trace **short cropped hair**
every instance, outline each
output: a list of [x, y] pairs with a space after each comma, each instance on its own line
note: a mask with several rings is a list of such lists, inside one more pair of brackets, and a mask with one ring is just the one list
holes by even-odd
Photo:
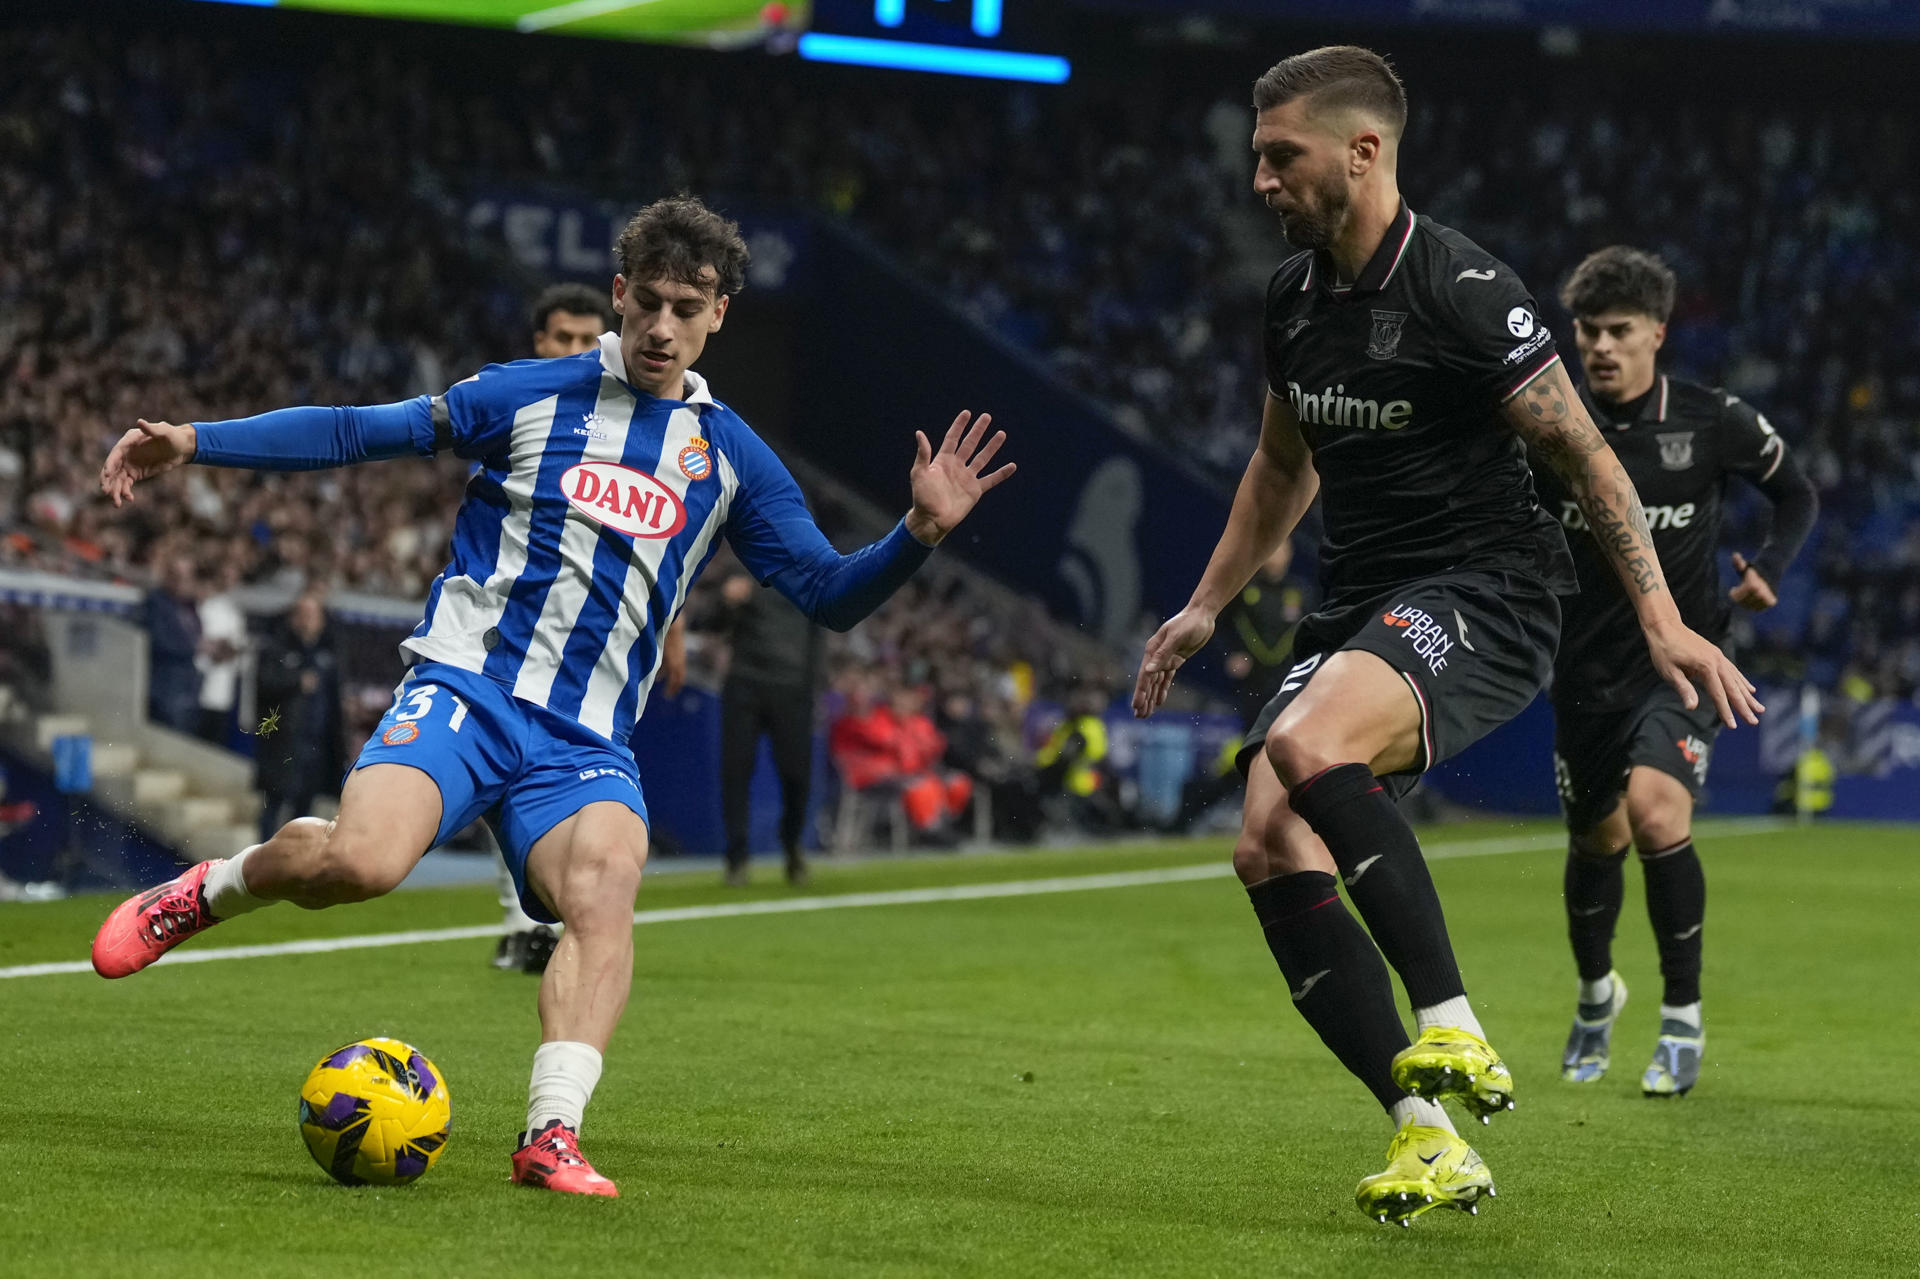
[[555, 312], [599, 317], [604, 327], [611, 328], [613, 319], [610, 303], [605, 292], [580, 283], [562, 283], [550, 286], [539, 294], [530, 311], [531, 331], [538, 334], [546, 329], [550, 316]]
[[1356, 108], [1373, 116], [1398, 136], [1404, 129], [1407, 117], [1407, 101], [1404, 87], [1386, 58], [1367, 49], [1350, 45], [1322, 47], [1285, 58], [1260, 76], [1253, 85], [1253, 100], [1256, 111], [1264, 111], [1305, 95], [1313, 108]]
[[617, 239], [615, 250], [621, 272], [631, 283], [662, 277], [696, 287], [713, 287], [719, 296], [735, 295], [744, 287], [750, 255], [736, 223], [713, 211], [695, 196], [683, 194], [655, 201], [641, 209], [629, 220]]
[[1587, 256], [1575, 269], [1559, 293], [1562, 303], [1575, 317], [1587, 317], [1618, 309], [1646, 314], [1665, 324], [1675, 303], [1677, 285], [1675, 273], [1655, 254], [1627, 246], [1617, 245], [1603, 248]]

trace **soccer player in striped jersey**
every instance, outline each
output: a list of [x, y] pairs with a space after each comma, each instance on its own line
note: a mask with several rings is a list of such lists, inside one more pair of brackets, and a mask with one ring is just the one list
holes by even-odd
[[216, 922], [279, 900], [314, 909], [376, 897], [396, 887], [428, 849], [482, 814], [492, 824], [530, 915], [567, 924], [539, 989], [542, 1042], [534, 1055], [527, 1123], [512, 1161], [515, 1183], [599, 1196], [618, 1193], [580, 1154], [577, 1133], [633, 979], [632, 910], [648, 848], [647, 811], [628, 742], [660, 663], [660, 641], [723, 534], [745, 566], [820, 623], [844, 631], [879, 606], [1014, 467], [987, 468], [1005, 439], [986, 416], [957, 415], [937, 448], [917, 431], [910, 512], [883, 540], [842, 557], [811, 522], [796, 484], [769, 448], [690, 371], [744, 281], [749, 254], [734, 225], [685, 195], [642, 208], [620, 235], [611, 297], [623, 324], [582, 355], [491, 366], [444, 393], [371, 408], [291, 408], [226, 423], [141, 423], [116, 443], [101, 471], [102, 488], [119, 505], [139, 483], [187, 463], [298, 471], [450, 450], [479, 462], [456, 520], [451, 563], [432, 586], [422, 622], [401, 647], [411, 669], [347, 779], [337, 820], [298, 819], [230, 860], [203, 863], [117, 907], [94, 940], [93, 964], [104, 977], [128, 976]]
[[[601, 334], [615, 328], [615, 317], [604, 294], [576, 281], [548, 286], [535, 301], [530, 312], [532, 351], [537, 358], [555, 358], [581, 354], [597, 348]], [[556, 928], [532, 918], [521, 904], [518, 887], [495, 838], [492, 842], [497, 865], [499, 898], [503, 913], [502, 932], [491, 964], [500, 969], [517, 969], [533, 975], [544, 973], [558, 939]], [[668, 697], [678, 695], [686, 669], [685, 617], [678, 617], [666, 632], [657, 684]]]

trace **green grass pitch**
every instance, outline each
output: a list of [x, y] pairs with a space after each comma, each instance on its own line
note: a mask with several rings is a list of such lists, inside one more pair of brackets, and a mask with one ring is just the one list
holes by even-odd
[[[528, 28], [567, 35], [670, 40], [695, 37], [706, 32], [752, 31], [759, 26], [764, 0], [500, 0], [278, 0], [281, 7], [326, 10], [372, 16], [510, 27], [526, 22]], [[810, 0], [787, 0], [788, 12], [804, 17], [810, 6]]]
[[[1651, 1103], [1636, 1088], [1655, 1028], [1658, 979], [1634, 870], [1617, 955], [1633, 989], [1608, 1080], [1578, 1089], [1556, 1079], [1573, 989], [1558, 898], [1561, 856], [1538, 825], [1534, 851], [1433, 860], [1475, 1006], [1516, 1073], [1518, 1110], [1470, 1133], [1502, 1190], [1477, 1218], [1437, 1211], [1403, 1231], [1366, 1221], [1351, 1204], [1354, 1182], [1378, 1166], [1389, 1125], [1294, 1014], [1241, 893], [1229, 877], [1108, 890], [651, 924], [636, 930], [638, 983], [585, 1128], [585, 1149], [623, 1187], [621, 1200], [578, 1202], [505, 1184], [536, 1028], [533, 978], [491, 970], [485, 939], [164, 967], [112, 985], [85, 973], [0, 980], [0, 1271], [9, 1275], [638, 1274], [661, 1275], [1910, 1275], [1920, 1270], [1920, 1180], [1912, 1148], [1920, 830], [1833, 826], [1700, 840], [1709, 873], [1707, 1074], [1691, 1098]], [[309, 1160], [295, 1126], [297, 1085], [324, 1051], [366, 1034], [392, 1034], [424, 1048], [449, 1076], [456, 1124], [445, 1158], [423, 1181], [399, 1190], [338, 1188]], [[823, 866], [810, 895], [1114, 871], [1222, 859], [1217, 842]], [[419, 890], [316, 916], [281, 906], [224, 926], [195, 947], [491, 922], [489, 889]], [[0, 967], [82, 957], [107, 898], [0, 907]], [[773, 884], [729, 897], [705, 876], [655, 875], [642, 894], [643, 909], [787, 896]], [[1519, 830], [1490, 824], [1429, 833], [1430, 848]]]

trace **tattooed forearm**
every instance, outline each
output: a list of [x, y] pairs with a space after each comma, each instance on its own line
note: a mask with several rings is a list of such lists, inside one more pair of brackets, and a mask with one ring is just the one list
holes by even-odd
[[1651, 533], [1634, 486], [1608, 444], [1576, 400], [1564, 370], [1556, 366], [1535, 379], [1508, 405], [1508, 420], [1551, 466], [1575, 497], [1589, 527], [1625, 583], [1635, 594], [1648, 595], [1665, 590], [1664, 577], [1653, 548]]

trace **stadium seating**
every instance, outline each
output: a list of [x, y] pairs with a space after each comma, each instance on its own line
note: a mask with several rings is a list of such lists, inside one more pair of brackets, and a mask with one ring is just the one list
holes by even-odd
[[[1129, 426], [1229, 482], [1249, 447], [1261, 385], [1254, 319], [1262, 272], [1284, 250], [1245, 191], [1244, 114], [1238, 87], [1097, 86], [1070, 95], [932, 93], [759, 62], [662, 73], [646, 121], [601, 110], [585, 60], [643, 56], [621, 51], [512, 52], [516, 71], [478, 92], [462, 64], [399, 77], [384, 46], [337, 39], [317, 65], [308, 47], [239, 49], [235, 38], [51, 26], [0, 32], [0, 51], [18, 71], [0, 90], [0, 368], [0, 480], [11, 481], [14, 536], [0, 544], [0, 561], [131, 578], [184, 537], [209, 569], [232, 563], [247, 581], [307, 582], [413, 597], [439, 567], [458, 463], [266, 479], [203, 471], [123, 513], [106, 512], [92, 496], [92, 472], [110, 439], [139, 411], [220, 417], [287, 401], [376, 401], [440, 386], [487, 360], [520, 351], [519, 301], [535, 283], [449, 219], [455, 192], [494, 182], [560, 181], [627, 201], [683, 185], [743, 206], [813, 210], [855, 226], [1004, 337], [1029, 347]], [[1579, 253], [1613, 239], [1648, 244], [1673, 260], [1685, 284], [1671, 342], [1674, 367], [1750, 395], [1801, 450], [1825, 495], [1827, 516], [1783, 610], [1751, 639], [1764, 664], [1803, 650], [1807, 675], [1905, 697], [1920, 684], [1914, 468], [1920, 377], [1894, 354], [1913, 333], [1920, 258], [1903, 245], [1913, 160], [1863, 164], [1879, 123], [1837, 113], [1769, 111], [1766, 100], [1695, 102], [1678, 112], [1605, 96], [1522, 110], [1496, 90], [1423, 85], [1403, 180], [1424, 212], [1468, 229], [1547, 293]], [[1735, 536], [1751, 541], [1754, 507], [1735, 510]], [[265, 92], [280, 105], [270, 118], [249, 107]]]

